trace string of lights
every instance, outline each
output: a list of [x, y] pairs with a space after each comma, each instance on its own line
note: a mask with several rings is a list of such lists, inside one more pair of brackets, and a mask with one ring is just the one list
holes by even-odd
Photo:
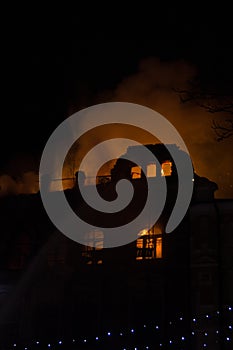
[[[93, 336], [84, 336], [78, 335], [71, 338], [52, 339], [48, 341], [40, 339], [34, 339], [26, 342], [16, 341], [4, 347], [7, 350], [20, 350], [45, 349], [49, 350], [60, 349], [102, 349], [131, 350], [171, 349], [190, 350], [190, 345], [199, 342], [199, 349], [212, 349], [213, 343], [219, 343], [221, 338], [225, 345], [224, 349], [232, 349], [233, 338], [232, 334], [233, 330], [233, 306], [225, 306], [221, 312], [217, 310], [211, 313], [201, 314], [194, 316], [190, 319], [186, 319], [183, 315], [179, 315], [174, 319], [168, 321], [165, 325], [154, 321], [140, 326], [119, 331], [109, 330], [101, 334]], [[220, 315], [224, 322], [220, 328], [216, 328], [219, 322]]]

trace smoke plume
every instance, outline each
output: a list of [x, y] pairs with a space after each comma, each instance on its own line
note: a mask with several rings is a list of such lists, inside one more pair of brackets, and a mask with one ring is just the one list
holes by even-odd
[[[197, 69], [189, 63], [183, 61], [171, 62], [163, 62], [156, 58], [149, 58], [140, 63], [137, 73], [124, 79], [112, 93], [111, 101], [122, 101], [136, 103], [152, 108], [167, 118], [175, 127], [182, 137], [188, 148], [193, 161], [196, 173], [201, 176], [206, 177], [218, 184], [219, 189], [216, 193], [216, 196], [226, 198], [233, 197], [233, 171], [232, 154], [233, 138], [221, 142], [217, 142], [213, 131], [211, 128], [213, 117], [224, 119], [224, 115], [220, 113], [214, 115], [209, 113], [204, 109], [193, 103], [185, 104], [181, 102], [177, 89], [185, 89], [189, 88], [189, 82], [196, 77]], [[105, 98], [105, 94], [99, 95], [99, 101], [106, 102]], [[109, 91], [106, 95], [109, 97]]]
[[[196, 68], [185, 61], [165, 62], [155, 58], [150, 58], [142, 61], [139, 65], [138, 70], [134, 75], [126, 77], [115, 89], [102, 92], [89, 104], [94, 104], [114, 101], [135, 103], [147, 106], [160, 113], [170, 121], [178, 131], [189, 149], [196, 173], [217, 183], [219, 189], [216, 194], [217, 197], [228, 198], [233, 198], [233, 167], [231, 150], [233, 146], [233, 138], [218, 143], [211, 127], [213, 117], [225, 119], [221, 113], [214, 115], [193, 103], [181, 103], [177, 89], [189, 89], [189, 82], [195, 78], [198, 72]], [[83, 137], [77, 142], [68, 154], [64, 166], [63, 177], [67, 179], [63, 183], [64, 188], [72, 186], [74, 173], [78, 170], [80, 162], [87, 151], [106, 138], [127, 137], [128, 129], [118, 126], [98, 130]], [[32, 193], [38, 191], [38, 164], [30, 169], [26, 166], [20, 171], [22, 175], [15, 177], [11, 170], [0, 175], [0, 197], [7, 194]], [[137, 141], [143, 143], [150, 143], [154, 141], [147, 135], [135, 129], [134, 136]], [[100, 175], [109, 174], [114, 161], [101, 168]], [[73, 112], [80, 110], [74, 101], [69, 110]], [[52, 190], [61, 189], [56, 187], [56, 181], [51, 186]], [[18, 165], [14, 163], [14, 169], [18, 171]], [[92, 167], [95, 167], [95, 160], [93, 159]], [[21, 168], [23, 162], [20, 160]]]

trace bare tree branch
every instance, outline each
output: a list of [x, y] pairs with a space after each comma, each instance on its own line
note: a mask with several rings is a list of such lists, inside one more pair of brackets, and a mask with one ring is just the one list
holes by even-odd
[[222, 125], [224, 124], [220, 124], [213, 120], [212, 125], [212, 129], [214, 130], [217, 137], [217, 141], [221, 141], [232, 136], [233, 136], [233, 119], [228, 119], [227, 121], [226, 119], [224, 125], [227, 125], [225, 126]]
[[221, 141], [228, 138], [233, 137], [233, 95], [224, 93], [224, 94], [213, 92], [200, 91], [194, 87], [189, 90], [174, 89], [175, 92], [179, 94], [179, 96], [181, 103], [188, 103], [192, 102], [201, 107], [210, 113], [223, 113], [232, 116], [228, 120], [228, 118], [221, 122], [218, 122], [214, 119], [212, 123], [212, 127], [217, 137], [217, 141]]

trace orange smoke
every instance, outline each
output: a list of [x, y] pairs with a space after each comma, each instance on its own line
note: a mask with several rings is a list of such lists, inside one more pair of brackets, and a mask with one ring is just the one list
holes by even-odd
[[0, 197], [6, 196], [9, 195], [22, 194], [33, 193], [37, 193], [39, 189], [38, 175], [34, 172], [32, 171], [30, 172], [25, 172], [20, 178], [16, 179], [9, 175], [5, 174], [1, 176], [0, 177]]
[[[113, 91], [105, 91], [98, 95], [92, 104], [115, 101], [122, 101], [135, 103], [150, 107], [164, 116], [171, 122], [178, 131], [186, 144], [188, 148], [196, 171], [198, 175], [206, 177], [218, 184], [219, 189], [216, 194], [217, 197], [228, 198], [233, 197], [233, 166], [231, 150], [233, 147], [233, 138], [224, 141], [220, 143], [216, 142], [214, 133], [211, 127], [213, 115], [209, 113], [200, 107], [194, 104], [185, 104], [181, 103], [178, 95], [174, 89], [184, 89], [188, 88], [188, 82], [196, 76], [197, 72], [196, 68], [184, 61], [170, 62], [163, 62], [155, 58], [151, 58], [145, 60], [140, 63], [137, 73], [124, 79]], [[130, 132], [137, 142], [145, 143], [156, 143], [155, 138], [139, 129], [129, 130], [126, 126], [118, 125], [103, 128], [99, 127], [80, 138], [77, 142], [71, 149], [66, 158], [63, 170], [63, 188], [72, 187], [74, 174], [79, 168], [80, 163], [86, 152], [96, 145], [104, 140], [116, 137], [128, 137]], [[31, 172], [24, 171], [20, 181], [8, 175], [4, 175], [0, 176], [0, 195], [11, 193], [23, 193], [36, 192], [38, 188], [37, 168], [33, 168], [36, 170]], [[115, 160], [104, 165], [99, 171], [99, 175], [109, 174]], [[56, 179], [54, 179], [51, 189], [56, 190]], [[77, 109], [74, 102], [71, 107], [72, 113]], [[220, 118], [225, 117], [219, 113], [216, 117]], [[92, 166], [95, 167], [94, 159]]]
[[[233, 198], [233, 164], [232, 160], [233, 138], [228, 139], [220, 143], [216, 141], [214, 132], [211, 128], [213, 116], [224, 120], [224, 115], [220, 113], [214, 115], [193, 103], [185, 104], [181, 103], [178, 94], [174, 91], [177, 89], [185, 89], [189, 87], [188, 82], [196, 76], [197, 72], [196, 68], [184, 61], [170, 62], [163, 62], [155, 58], [151, 58], [145, 60], [140, 63], [137, 73], [124, 79], [112, 93], [111, 98], [112, 101], [122, 101], [135, 103], [150, 107], [163, 115], [173, 124], [180, 134], [187, 146], [193, 162], [195, 170], [200, 176], [206, 177], [218, 184], [219, 189], [216, 193], [216, 197], [229, 198]], [[96, 102], [110, 102], [105, 100], [105, 94], [99, 95]], [[148, 143], [149, 139], [145, 139], [143, 143]], [[109, 90], [106, 95], [110, 96]]]

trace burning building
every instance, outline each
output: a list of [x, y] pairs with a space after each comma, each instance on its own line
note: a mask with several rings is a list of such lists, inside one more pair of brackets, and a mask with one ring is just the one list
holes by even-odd
[[[39, 193], [6, 198], [1, 201], [1, 269], [0, 276], [1, 300], [0, 325], [2, 333], [2, 343], [7, 349], [15, 343], [28, 345], [33, 339], [41, 344], [66, 344], [75, 349], [91, 349], [95, 348], [108, 349], [168, 347], [172, 345], [174, 349], [200, 349], [206, 344], [213, 350], [220, 349], [222, 345], [232, 346], [230, 333], [233, 320], [231, 309], [233, 302], [233, 260], [233, 200], [221, 200], [215, 198], [216, 184], [194, 173], [194, 190], [192, 200], [185, 216], [177, 228], [169, 234], [165, 234], [166, 223], [176, 200], [178, 185], [176, 167], [167, 148], [159, 144], [146, 146], [156, 155], [158, 160], [156, 164], [151, 160], [140, 167], [136, 164], [121, 158], [117, 160], [109, 175], [97, 185], [99, 193], [107, 200], [113, 200], [116, 196], [115, 185], [120, 179], [125, 178], [131, 181], [135, 192], [132, 203], [118, 215], [108, 214], [104, 218], [104, 227], [85, 234], [86, 245], [79, 244], [69, 239], [56, 230], [49, 220], [44, 210]], [[168, 189], [165, 207], [158, 221], [151, 226], [150, 218], [144, 224], [144, 229], [137, 233], [137, 239], [124, 246], [113, 248], [104, 248], [105, 228], [129, 222], [140, 212], [146, 200], [147, 181], [152, 181], [155, 187], [158, 177], [164, 177]], [[73, 210], [84, 220], [90, 220], [97, 228], [103, 219], [85, 203], [76, 184], [73, 189], [65, 190], [65, 194]], [[127, 153], [136, 152], [140, 158], [140, 147], [136, 148], [128, 148]], [[188, 156], [174, 145], [169, 145], [184, 157]]]

